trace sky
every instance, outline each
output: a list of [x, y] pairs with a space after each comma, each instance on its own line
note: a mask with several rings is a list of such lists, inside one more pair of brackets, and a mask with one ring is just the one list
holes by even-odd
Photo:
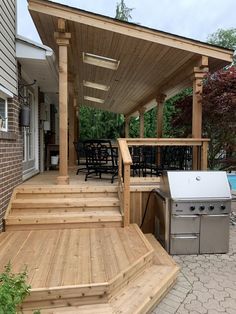
[[[125, 0], [125, 4], [130, 8], [134, 8], [132, 12], [132, 22], [136, 23], [159, 30], [203, 41], [206, 41], [208, 35], [213, 33], [220, 28], [236, 28], [236, 21], [235, 17], [236, 7], [236, 0]], [[83, 9], [89, 11], [113, 17], [115, 16], [116, 5], [119, 0], [57, 0], [56, 2]], [[27, 9], [27, 0], [17, 0], [17, 10], [18, 16], [17, 20], [18, 34], [22, 35], [37, 42], [41, 42]]]

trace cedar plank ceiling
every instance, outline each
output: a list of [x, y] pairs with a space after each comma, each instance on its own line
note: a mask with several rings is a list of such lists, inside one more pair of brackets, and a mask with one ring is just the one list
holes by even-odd
[[[184, 50], [181, 40], [186, 40], [196, 47], [198, 43], [201, 48], [204, 44], [191, 40], [152, 30], [149, 31], [166, 36], [172, 36], [182, 49], [139, 38], [132, 36], [132, 29], [141, 31], [150, 29], [128, 23], [122, 22], [106, 17], [46, 1], [38, 0], [28, 0], [30, 12], [43, 43], [53, 49], [58, 57], [58, 49], [54, 37], [54, 32], [57, 32], [58, 17], [67, 17], [66, 31], [72, 33], [68, 52], [69, 80], [78, 92], [78, 103], [119, 113], [127, 114], [133, 112], [136, 107], [144, 105], [154, 99], [157, 94], [161, 92], [170, 97], [186, 86], [191, 86], [191, 74], [200, 56], [198, 48], [197, 52]], [[121, 61], [117, 71], [83, 63], [82, 58], [83, 52], [111, 58]], [[220, 50], [221, 56], [217, 59], [209, 56], [209, 67], [211, 71], [228, 64], [232, 55], [232, 51], [214, 46], [217, 54]], [[89, 81], [110, 86], [109, 92], [83, 86], [83, 80]], [[82, 23], [75, 21], [71, 12], [79, 16], [84, 14], [95, 20], [89, 25], [82, 21]], [[129, 35], [111, 29], [113, 24], [131, 29]], [[97, 18], [110, 23], [111, 27], [107, 28], [95, 27]], [[103, 104], [92, 102], [84, 99], [85, 95], [106, 100]], [[54, 11], [45, 10], [46, 6]], [[211, 47], [205, 43], [205, 47]]]

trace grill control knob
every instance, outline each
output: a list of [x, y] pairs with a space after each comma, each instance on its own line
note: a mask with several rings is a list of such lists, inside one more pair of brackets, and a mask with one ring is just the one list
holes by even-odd
[[190, 206], [190, 210], [193, 211], [195, 210], [195, 206]]
[[206, 208], [204, 207], [206, 206], [202, 205], [199, 207], [200, 211], [202, 211]]
[[214, 208], [213, 204], [212, 206], [211, 204], [209, 207], [210, 210], [213, 210]]
[[221, 210], [225, 210], [226, 206], [224, 205], [222, 205], [220, 206]]

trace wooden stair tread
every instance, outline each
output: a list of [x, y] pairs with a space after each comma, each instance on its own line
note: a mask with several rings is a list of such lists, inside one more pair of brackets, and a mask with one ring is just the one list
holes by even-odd
[[124, 288], [114, 297], [110, 300], [114, 313], [126, 314], [135, 313], [146, 313], [156, 306], [173, 285], [176, 279], [179, 270], [175, 267], [159, 265], [153, 265], [148, 268], [136, 279], [132, 281]]
[[156, 239], [153, 234], [145, 234], [145, 236], [149, 242], [152, 246], [154, 250], [154, 255], [155, 253], [154, 259], [155, 263], [159, 265], [166, 265], [175, 267], [179, 267], [178, 266], [174, 260], [165, 250], [162, 246]]

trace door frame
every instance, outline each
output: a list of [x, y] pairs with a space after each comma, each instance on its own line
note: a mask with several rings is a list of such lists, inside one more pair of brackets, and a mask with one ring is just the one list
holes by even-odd
[[[27, 88], [26, 90], [27, 94], [29, 92], [32, 94], [34, 102], [34, 134], [33, 138], [34, 144], [34, 161], [35, 159], [34, 165], [33, 167], [24, 171], [22, 169], [22, 180], [24, 181], [30, 178], [36, 174], [39, 173], [39, 115], [38, 108], [39, 110], [38, 101], [38, 86], [37, 84], [32, 88]], [[23, 160], [24, 156], [22, 156], [22, 165], [24, 161]]]

